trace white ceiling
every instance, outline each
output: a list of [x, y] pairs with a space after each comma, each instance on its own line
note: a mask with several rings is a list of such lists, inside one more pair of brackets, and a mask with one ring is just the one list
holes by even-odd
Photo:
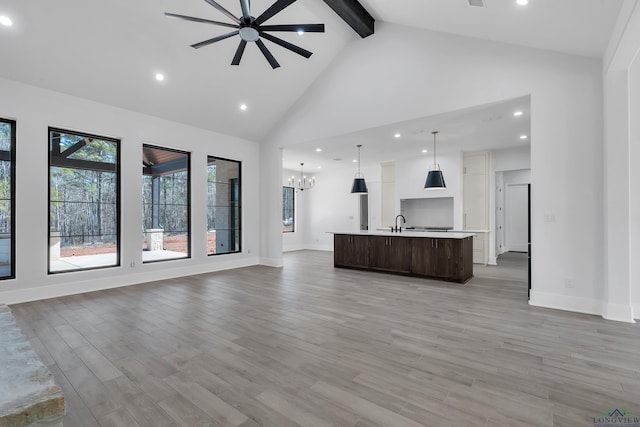
[[360, 0], [374, 16], [387, 22], [432, 30], [555, 51], [598, 58], [602, 56], [623, 0], [529, 0], [529, 4], [525, 7], [517, 5], [515, 0], [484, 0], [486, 8], [468, 6], [468, 0], [404, 0], [400, 1], [378, 0]]
[[[14, 21], [13, 28], [0, 27], [0, 76], [14, 80], [260, 142], [283, 118], [287, 111], [340, 52], [347, 43], [360, 41], [358, 37], [322, 0], [299, 0], [268, 23], [325, 23], [325, 34], [281, 34], [284, 38], [315, 53], [309, 60], [267, 42], [282, 67], [273, 71], [255, 46], [248, 46], [241, 65], [237, 68], [229, 65], [238, 43], [237, 36], [198, 50], [192, 49], [189, 45], [226, 32], [225, 28], [165, 18], [164, 11], [223, 21], [227, 18], [202, 0], [113, 0], [102, 2], [87, 0], [4, 0], [0, 5], [0, 15], [9, 15]], [[485, 0], [487, 8], [471, 8], [465, 0], [360, 0], [378, 20], [575, 54], [601, 57], [622, 0], [531, 0], [526, 8], [515, 6], [515, 0]], [[267, 8], [274, 0], [252, 0], [254, 16]], [[219, 0], [224, 7], [240, 15], [238, 0]], [[158, 70], [166, 74], [166, 81], [159, 83], [152, 78]], [[238, 105], [246, 102], [250, 109], [240, 113]]]
[[[283, 165], [285, 169], [299, 170], [301, 161], [305, 164], [305, 171], [318, 173], [338, 168], [356, 168], [354, 162], [357, 158], [357, 145], [361, 143], [361, 165], [364, 167], [388, 161], [396, 161], [419, 157], [425, 157], [425, 165], [433, 160], [433, 138], [432, 131], [438, 131], [436, 145], [437, 153], [527, 147], [532, 143], [530, 139], [530, 100], [528, 96], [457, 111], [447, 112], [434, 116], [402, 122], [320, 140], [306, 142], [283, 148]], [[522, 112], [521, 116], [513, 116], [516, 111]], [[520, 139], [521, 135], [526, 135], [528, 139]], [[422, 153], [425, 148], [428, 152]]]

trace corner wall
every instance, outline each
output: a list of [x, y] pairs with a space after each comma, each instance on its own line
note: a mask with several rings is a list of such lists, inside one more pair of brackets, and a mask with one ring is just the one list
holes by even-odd
[[640, 317], [640, 242], [640, 174], [636, 165], [640, 160], [640, 126], [637, 119], [640, 114], [640, 66], [638, 56], [640, 49], [640, 6], [637, 0], [625, 0], [605, 56], [603, 67], [605, 86], [605, 148], [604, 153], [605, 213], [603, 234], [605, 251], [603, 259], [606, 268], [603, 292], [603, 317], [612, 320], [631, 322]]

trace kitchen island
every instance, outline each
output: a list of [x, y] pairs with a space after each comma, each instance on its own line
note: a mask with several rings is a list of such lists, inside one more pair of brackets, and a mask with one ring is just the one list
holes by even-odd
[[419, 232], [362, 231], [358, 232], [334, 232], [334, 267], [359, 269], [414, 276], [464, 283], [473, 277], [473, 233], [435, 232]]

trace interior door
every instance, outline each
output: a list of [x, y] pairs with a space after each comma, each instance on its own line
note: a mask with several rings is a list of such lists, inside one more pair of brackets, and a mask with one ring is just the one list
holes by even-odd
[[507, 251], [522, 252], [528, 252], [528, 203], [528, 184], [517, 185], [507, 185], [505, 197], [505, 211], [506, 229], [505, 233], [506, 247]]

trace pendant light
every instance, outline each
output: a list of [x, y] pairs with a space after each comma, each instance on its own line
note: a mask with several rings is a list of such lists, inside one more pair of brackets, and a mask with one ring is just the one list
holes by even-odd
[[436, 161], [436, 136], [438, 133], [438, 131], [433, 131], [432, 133], [434, 137], [434, 164], [430, 168], [426, 180], [424, 188], [431, 189], [441, 189], [446, 188], [446, 186], [442, 171], [441, 171], [440, 166]]
[[[300, 163], [301, 168], [300, 177], [297, 183], [296, 188], [303, 192], [306, 189], [311, 189], [315, 184], [315, 176], [308, 180], [307, 179], [303, 172], [303, 167], [304, 163]], [[288, 180], [288, 186], [293, 187], [295, 182], [295, 177], [293, 177]]]
[[360, 170], [360, 150], [363, 145], [357, 145], [358, 151], [358, 171], [355, 175], [353, 183], [351, 190], [351, 193], [368, 193], [368, 189], [365, 182], [364, 176]]

